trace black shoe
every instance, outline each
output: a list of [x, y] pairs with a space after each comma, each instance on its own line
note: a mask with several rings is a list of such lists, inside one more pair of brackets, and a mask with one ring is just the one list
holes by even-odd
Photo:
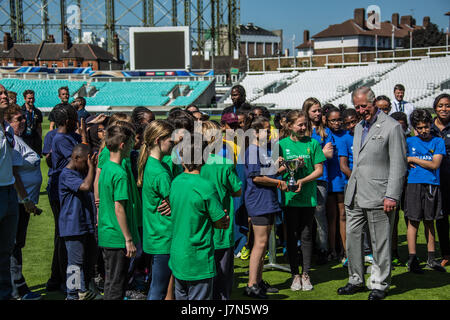
[[435, 260], [430, 260], [432, 261], [427, 261], [427, 267], [428, 267], [436, 271], [442, 272], [446, 272], [446, 269], [439, 263]]
[[46, 284], [46, 291], [49, 292], [60, 291], [61, 289], [61, 283], [55, 282], [51, 280], [49, 280]]
[[423, 274], [424, 272], [420, 266], [419, 262], [416, 256], [412, 260], [408, 261], [407, 267], [408, 265], [408, 271], [414, 273], [419, 274]]
[[380, 300], [384, 299], [387, 295], [388, 294], [384, 291], [383, 290], [373, 289], [370, 293], [368, 297], [368, 300]]
[[328, 261], [327, 252], [322, 250], [318, 252], [317, 259], [316, 261], [317, 265], [323, 265], [327, 263]]
[[277, 288], [273, 287], [267, 282], [263, 280], [261, 280], [261, 281], [258, 285], [260, 289], [261, 289], [263, 293], [277, 293], [280, 291]]
[[364, 286], [362, 285], [355, 285], [348, 283], [346, 286], [342, 287], [337, 290], [338, 295], [352, 295], [358, 292], [364, 291]]
[[258, 285], [254, 284], [254, 285], [250, 287], [246, 286], [245, 290], [244, 291], [244, 295], [248, 296], [249, 297], [261, 299], [267, 299], [268, 297]]

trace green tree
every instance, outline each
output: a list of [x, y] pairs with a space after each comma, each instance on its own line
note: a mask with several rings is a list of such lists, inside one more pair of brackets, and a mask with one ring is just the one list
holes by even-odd
[[[425, 29], [417, 29], [413, 31], [412, 36], [412, 44], [413, 48], [420, 47], [441, 46], [445, 46], [445, 33], [441, 30], [440, 32], [437, 25], [430, 22]], [[405, 48], [410, 48], [410, 34], [409, 34], [403, 38], [403, 43]]]

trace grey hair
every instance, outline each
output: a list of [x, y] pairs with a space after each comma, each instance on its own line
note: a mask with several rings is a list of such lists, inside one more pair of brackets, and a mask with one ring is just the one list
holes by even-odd
[[371, 103], [373, 103], [376, 97], [374, 92], [368, 87], [364, 86], [356, 89], [352, 92], [352, 103], [353, 101], [355, 96], [361, 94], [366, 95], [367, 101]]

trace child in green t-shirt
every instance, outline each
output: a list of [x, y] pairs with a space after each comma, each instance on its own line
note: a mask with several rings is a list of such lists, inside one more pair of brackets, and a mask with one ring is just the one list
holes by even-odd
[[171, 271], [168, 265], [171, 241], [172, 237], [172, 219], [170, 209], [170, 202], [168, 211], [160, 212], [158, 208], [164, 200], [168, 202], [173, 177], [169, 167], [162, 160], [165, 155], [170, 155], [173, 147], [172, 134], [174, 127], [168, 122], [164, 120], [153, 120], [146, 128], [143, 135], [144, 144], [140, 153], [138, 164], [138, 186], [142, 188], [143, 212], [143, 251], [150, 255], [151, 263], [152, 277], [147, 299], [150, 300], [163, 300], [166, 296], [171, 275]]
[[[184, 172], [176, 177], [172, 182], [169, 199], [173, 226], [169, 265], [175, 278], [175, 300], [212, 300], [213, 278], [217, 275], [214, 256], [213, 228], [224, 229], [229, 228], [229, 217], [223, 209], [214, 184], [199, 175], [203, 162], [204, 144], [185, 142], [180, 152]], [[200, 137], [194, 138], [195, 142], [202, 141]]]
[[[293, 278], [291, 290], [296, 291], [300, 290], [307, 291], [313, 289], [309, 276], [309, 272], [311, 264], [312, 246], [312, 230], [314, 214], [317, 203], [317, 190], [316, 179], [322, 175], [323, 171], [323, 163], [326, 159], [319, 143], [314, 139], [306, 135], [307, 129], [307, 119], [304, 111], [292, 110], [286, 116], [286, 124], [289, 132], [289, 136], [279, 141], [279, 155], [286, 160], [302, 158], [305, 165], [296, 171], [294, 178], [296, 179], [298, 188], [293, 192], [285, 192], [285, 223], [287, 227], [287, 249], [291, 272]], [[297, 236], [300, 237], [303, 260], [302, 267], [302, 277], [299, 273], [299, 269], [297, 243]], [[289, 180], [289, 175], [287, 172], [282, 176], [285, 181]]]
[[225, 158], [214, 153], [216, 147], [220, 148], [222, 146], [220, 126], [212, 121], [205, 121], [201, 123], [203, 136], [208, 143], [208, 147], [212, 147], [212, 152], [201, 169], [200, 175], [214, 184], [217, 191], [224, 210], [229, 213], [230, 221], [230, 226], [226, 229], [220, 229], [214, 230], [215, 262], [218, 275], [214, 278], [213, 295], [213, 300], [230, 300], [233, 281], [234, 257], [234, 232], [233, 228], [234, 224], [234, 220], [233, 197], [239, 197], [241, 194], [241, 187], [242, 183], [237, 175], [233, 160]]
[[129, 190], [127, 173], [121, 164], [124, 158], [129, 154], [134, 142], [134, 131], [124, 126], [109, 126], [106, 132], [105, 142], [110, 154], [109, 160], [104, 163], [100, 175], [98, 184], [99, 188], [98, 233], [98, 244], [102, 249], [105, 268], [104, 300], [120, 300], [124, 299], [127, 283], [127, 272], [129, 267], [130, 259], [136, 255], [136, 248], [135, 243], [139, 243], [140, 239], [138, 231], [137, 217], [131, 206], [131, 198]]

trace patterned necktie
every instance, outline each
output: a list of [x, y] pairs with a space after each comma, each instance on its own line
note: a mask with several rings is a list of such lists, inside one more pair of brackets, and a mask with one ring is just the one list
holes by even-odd
[[400, 101], [399, 104], [399, 110], [400, 112], [404, 112], [404, 107], [402, 102], [404, 101]]

